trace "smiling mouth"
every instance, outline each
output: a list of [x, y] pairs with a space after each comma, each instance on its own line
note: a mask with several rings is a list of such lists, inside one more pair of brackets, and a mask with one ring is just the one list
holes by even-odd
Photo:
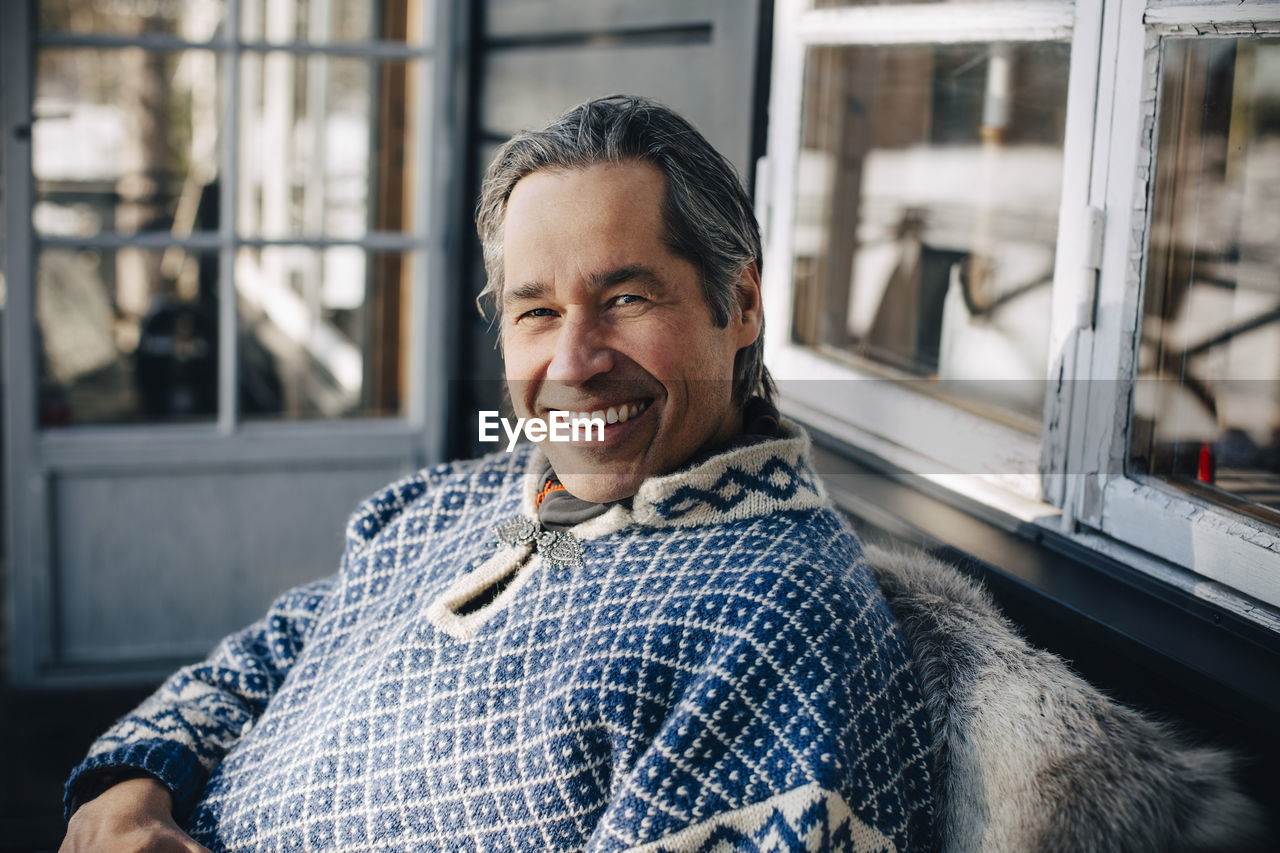
[[642, 400], [629, 402], [588, 411], [567, 411], [570, 423], [588, 423], [597, 419], [603, 420], [608, 425], [625, 422], [635, 418], [648, 409], [651, 400]]

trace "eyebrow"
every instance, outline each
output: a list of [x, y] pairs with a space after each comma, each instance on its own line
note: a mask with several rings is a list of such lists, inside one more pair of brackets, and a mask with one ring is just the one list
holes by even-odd
[[[592, 273], [587, 279], [587, 286], [594, 290], [600, 290], [633, 281], [639, 282], [651, 289], [658, 290], [665, 289], [662, 281], [652, 269], [642, 264], [628, 264], [614, 269]], [[535, 280], [522, 283], [511, 288], [503, 294], [503, 304], [507, 305], [525, 301], [532, 301], [544, 298], [550, 288], [545, 282]]]

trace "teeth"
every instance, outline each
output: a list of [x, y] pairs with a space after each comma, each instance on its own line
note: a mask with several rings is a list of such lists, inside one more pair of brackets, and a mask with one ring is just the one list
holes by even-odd
[[596, 419], [603, 420], [607, 424], [612, 424], [624, 422], [634, 418], [647, 409], [648, 402], [623, 404], [605, 409], [590, 411], [566, 411], [570, 424], [577, 423], [588, 424]]

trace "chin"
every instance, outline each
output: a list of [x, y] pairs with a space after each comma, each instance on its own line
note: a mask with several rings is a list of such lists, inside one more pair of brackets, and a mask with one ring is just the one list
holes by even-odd
[[644, 476], [628, 474], [590, 473], [572, 473], [558, 477], [569, 493], [582, 500], [594, 503], [607, 503], [621, 500], [634, 496], [644, 481]]

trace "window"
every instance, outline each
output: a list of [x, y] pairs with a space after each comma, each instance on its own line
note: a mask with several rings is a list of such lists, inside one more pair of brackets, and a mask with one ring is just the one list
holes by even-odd
[[1168, 37], [1162, 43], [1151, 216], [1138, 353], [1138, 376], [1129, 441], [1131, 468], [1275, 524], [1280, 517], [1280, 268], [1280, 218], [1274, 202], [1280, 195], [1280, 39], [1196, 39]]
[[[882, 375], [937, 378], [982, 410], [995, 410], [1034, 429], [1043, 407], [1048, 315], [1060, 198], [1069, 45], [1059, 42], [814, 46], [806, 54], [798, 216], [794, 243], [792, 340]], [[994, 361], [1006, 370], [1001, 376], [982, 375]], [[954, 381], [977, 377], [1018, 381], [974, 383]]]
[[374, 3], [369, 0], [250, 0], [235, 4], [180, 2], [141, 5], [127, 0], [62, 0], [39, 4], [32, 125], [37, 339], [40, 425], [48, 429], [71, 425], [404, 416], [407, 396], [406, 338], [399, 325], [409, 302], [424, 197], [405, 191], [403, 178], [423, 169], [418, 90], [426, 79], [419, 21], [427, 4], [417, 0]]
[[1045, 525], [1169, 578], [1168, 563], [1280, 605], [1280, 272], [1274, 199], [1280, 179], [1280, 7], [1260, 2], [895, 2], [792, 0], [777, 5], [765, 221], [770, 358], [786, 407], [816, 428], [879, 456], [893, 468], [930, 478], [1015, 520]]
[[446, 247], [460, 191], [449, 164], [457, 145], [452, 54], [455, 4], [418, 0], [44, 0], [6, 5], [0, 59], [4, 67], [4, 314], [7, 590], [11, 673], [16, 683], [77, 684], [152, 676], [203, 653], [216, 638], [256, 617], [275, 595], [333, 566], [348, 511], [378, 486], [442, 456], [445, 422], [428, 414], [446, 405]]

